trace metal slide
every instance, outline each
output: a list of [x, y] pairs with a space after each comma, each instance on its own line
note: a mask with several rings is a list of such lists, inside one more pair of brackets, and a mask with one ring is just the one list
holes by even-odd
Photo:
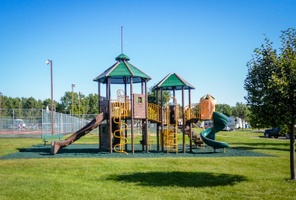
[[226, 126], [228, 121], [228, 117], [221, 113], [217, 112], [213, 112], [213, 127], [206, 129], [200, 133], [200, 135], [202, 139], [205, 144], [214, 148], [214, 149], [221, 148], [228, 148], [229, 146], [228, 144], [224, 142], [220, 142], [215, 140], [215, 134], [220, 131]]
[[51, 154], [55, 155], [58, 151], [59, 149], [67, 146], [71, 144], [94, 129], [100, 125], [103, 120], [104, 122], [104, 114], [103, 112], [99, 114], [92, 120], [92, 121], [82, 128], [76, 132], [74, 133], [65, 140], [57, 141], [53, 141], [51, 144]]

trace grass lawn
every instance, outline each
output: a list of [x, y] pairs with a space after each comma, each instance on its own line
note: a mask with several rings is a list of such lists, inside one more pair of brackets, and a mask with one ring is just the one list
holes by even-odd
[[[289, 180], [290, 176], [289, 155], [289, 140], [283, 139], [262, 138], [263, 134], [250, 131], [234, 131], [217, 133], [216, 140], [228, 142], [231, 148], [238, 148], [261, 153], [270, 156], [242, 157], [179, 157], [168, 157], [146, 158], [61, 158], [55, 157], [32, 159], [0, 159], [0, 199], [107, 199], [216, 199], [296, 199], [296, 181]], [[42, 140], [38, 138], [0, 138], [0, 157], [16, 152], [20, 149], [29, 147], [33, 145], [42, 145]], [[89, 134], [77, 141], [78, 144], [98, 144], [98, 138], [96, 134]]]

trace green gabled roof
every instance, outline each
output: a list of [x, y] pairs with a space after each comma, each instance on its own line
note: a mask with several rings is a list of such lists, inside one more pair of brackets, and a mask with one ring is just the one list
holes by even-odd
[[142, 80], [146, 80], [148, 81], [152, 79], [146, 74], [130, 63], [128, 61], [130, 60], [129, 57], [124, 54], [119, 54], [121, 55], [117, 56], [115, 60], [117, 61], [117, 62], [94, 79], [94, 81], [100, 82], [102, 83], [106, 83], [108, 78], [110, 79], [110, 83], [113, 84], [122, 84], [127, 83], [128, 85], [131, 81], [131, 77], [133, 77], [133, 83], [140, 83], [144, 81]]
[[181, 77], [175, 73], [173, 74], [170, 73], [155, 86], [154, 85], [153, 90], [157, 89], [170, 90], [174, 90], [172, 89], [178, 90], [182, 90], [183, 87], [186, 90], [191, 89], [195, 89], [195, 88]]

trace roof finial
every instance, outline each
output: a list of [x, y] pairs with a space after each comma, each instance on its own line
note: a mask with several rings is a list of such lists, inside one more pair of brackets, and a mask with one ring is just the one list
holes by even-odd
[[123, 26], [121, 26], [121, 52], [123, 55]]

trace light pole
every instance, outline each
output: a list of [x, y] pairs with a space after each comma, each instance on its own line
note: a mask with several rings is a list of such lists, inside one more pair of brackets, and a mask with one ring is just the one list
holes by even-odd
[[0, 113], [1, 125], [0, 129], [2, 130], [3, 127], [2, 122], [2, 118], [1, 114], [2, 110], [2, 105], [1, 107], [2, 103], [2, 97], [3, 93], [1, 91], [0, 93]]
[[0, 94], [0, 119], [1, 117], [2, 105], [1, 107], [2, 103], [1, 102], [3, 93], [1, 91]]
[[78, 107], [79, 113], [79, 118], [80, 116], [80, 106], [81, 94], [83, 93], [79, 92], [78, 95], [79, 106], [78, 104], [79, 109]]
[[75, 83], [72, 83], [72, 133], [74, 130], [74, 93]]
[[79, 129], [81, 126], [80, 113], [80, 106], [81, 94], [83, 93], [79, 92], [78, 95], [78, 112], [79, 116], [78, 114], [79, 118]]
[[54, 134], [54, 110], [53, 112], [54, 108], [53, 95], [53, 79], [52, 60], [48, 59], [46, 62], [47, 66], [49, 63], [50, 67], [50, 71], [51, 85], [51, 130], [53, 136]]

